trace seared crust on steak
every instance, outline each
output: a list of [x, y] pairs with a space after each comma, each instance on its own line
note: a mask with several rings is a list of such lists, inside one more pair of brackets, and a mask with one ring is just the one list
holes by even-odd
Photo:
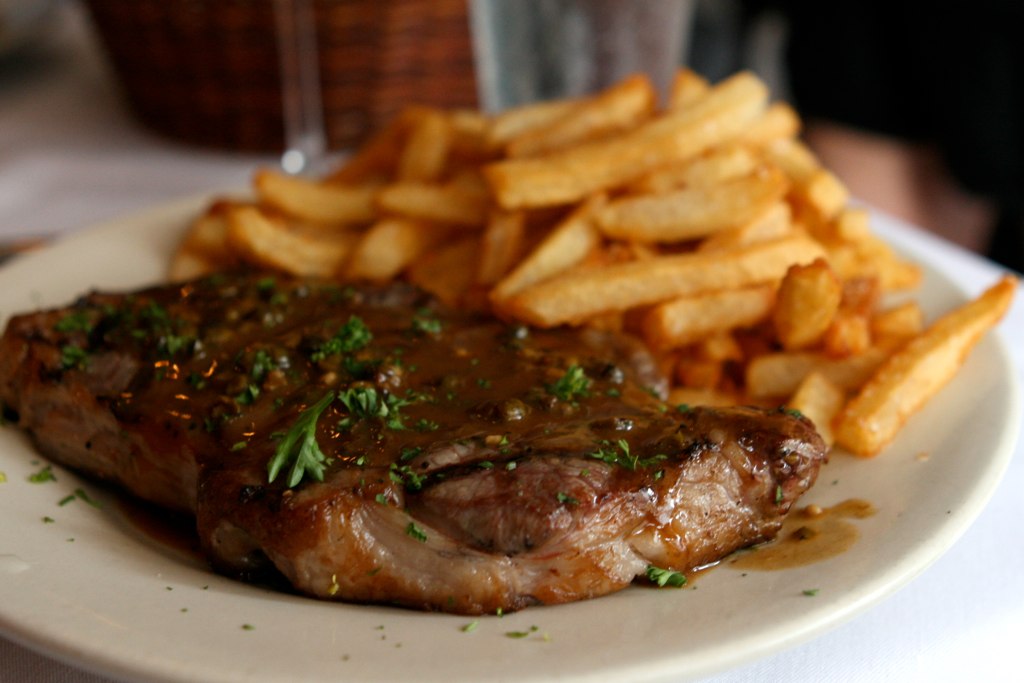
[[[125, 295], [90, 294], [69, 308], [12, 318], [0, 345], [0, 397], [47, 456], [90, 475], [116, 483], [142, 498], [196, 515], [199, 538], [214, 568], [246, 578], [278, 572], [302, 593], [327, 599], [385, 603], [464, 613], [484, 613], [596, 597], [626, 586], [652, 564], [685, 572], [717, 561], [732, 551], [773, 537], [796, 498], [813, 484], [826, 449], [809, 421], [778, 410], [678, 408], [663, 403], [663, 382], [640, 345], [626, 337], [588, 331], [535, 331], [445, 309], [417, 290], [402, 286], [356, 287], [239, 273]], [[310, 425], [325, 459], [321, 481], [311, 466], [290, 486], [294, 454], [280, 446], [318, 401], [323, 410]], [[268, 462], [286, 459], [281, 475], [269, 482]]]

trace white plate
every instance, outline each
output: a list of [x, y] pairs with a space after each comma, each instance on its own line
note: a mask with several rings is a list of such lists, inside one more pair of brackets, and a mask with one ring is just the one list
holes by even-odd
[[[361, 681], [572, 680], [576, 681], [690, 679], [777, 651], [833, 627], [898, 589], [940, 556], [979, 514], [1007, 465], [1016, 439], [1019, 394], [1008, 351], [998, 337], [986, 337], [950, 386], [910, 422], [888, 451], [870, 462], [836, 454], [804, 501], [827, 506], [849, 498], [866, 498], [878, 508], [878, 515], [855, 523], [863, 533], [854, 547], [838, 557], [794, 570], [744, 574], [725, 565], [708, 572], [690, 588], [657, 590], [637, 587], [597, 600], [482, 619], [472, 633], [461, 630], [472, 619], [380, 607], [327, 604], [231, 581], [211, 573], [200, 561], [154, 541], [127, 521], [106, 491], [56, 467], [58, 481], [34, 485], [25, 480], [42, 462], [16, 429], [0, 429], [0, 469], [6, 476], [0, 495], [0, 633], [44, 653], [106, 675], [156, 681]], [[0, 268], [0, 313], [4, 316], [36, 306], [65, 304], [87, 288], [130, 288], [161, 280], [171, 246], [202, 201], [188, 200], [83, 233]], [[932, 316], [965, 299], [943, 276], [928, 270], [920, 300]], [[80, 486], [107, 505], [96, 509], [79, 500], [61, 507], [57, 502]], [[537, 630], [518, 640], [506, 632]]]

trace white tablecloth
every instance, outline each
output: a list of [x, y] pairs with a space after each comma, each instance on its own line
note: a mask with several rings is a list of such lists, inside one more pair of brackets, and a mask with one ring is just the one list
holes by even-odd
[[[137, 125], [124, 110], [108, 70], [75, 7], [68, 7], [46, 39], [44, 49], [0, 61], [0, 240], [65, 233], [150, 205], [189, 194], [245, 185], [256, 165], [274, 163], [274, 158], [196, 150], [155, 136]], [[1024, 633], [1024, 450], [1019, 442], [1008, 473], [984, 513], [954, 547], [920, 577], [878, 606], [810, 642], [712, 678], [716, 683], [748, 683], [766, 681], [1022, 681], [1019, 662]], [[52, 660], [0, 637], [0, 682], [37, 683], [100, 683], [109, 679]], [[923, 234], [913, 239], [929, 260], [973, 294], [996, 279], [999, 271], [994, 265]], [[1024, 297], [1019, 297], [1000, 330], [1011, 343], [1018, 381], [1024, 382]]]

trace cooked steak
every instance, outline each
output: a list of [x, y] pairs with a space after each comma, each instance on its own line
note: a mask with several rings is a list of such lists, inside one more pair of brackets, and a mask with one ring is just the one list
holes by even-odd
[[405, 286], [351, 287], [256, 274], [233, 274], [127, 294], [90, 293], [68, 308], [14, 317], [0, 342], [0, 396], [45, 455], [158, 504], [195, 513], [200, 541], [217, 570], [249, 579], [279, 573], [302, 593], [328, 599], [389, 603], [463, 613], [483, 613], [587, 598], [618, 590], [653, 566], [685, 571], [715, 562], [733, 550], [772, 538], [795, 499], [813, 483], [826, 449], [808, 420], [778, 410], [685, 408], [665, 404], [663, 381], [643, 347], [624, 336], [590, 331], [538, 331], [447, 309], [419, 291]]

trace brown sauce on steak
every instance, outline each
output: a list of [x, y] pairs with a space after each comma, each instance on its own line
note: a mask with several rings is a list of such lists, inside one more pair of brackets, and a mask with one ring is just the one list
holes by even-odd
[[534, 330], [449, 309], [417, 290], [404, 286], [358, 287], [256, 274], [234, 274], [127, 294], [91, 294], [65, 309], [14, 317], [0, 342], [0, 395], [43, 452], [64, 464], [121, 486], [144, 499], [194, 515], [203, 552], [217, 570], [244, 578], [285, 577], [298, 591], [321, 598], [390, 603], [468, 614], [594, 597], [622, 588], [653, 566], [685, 572], [717, 561], [734, 550], [773, 538], [794, 501], [813, 483], [826, 449], [808, 421], [777, 410], [682, 408], [664, 403], [664, 383], [642, 346], [625, 336], [582, 330]]

